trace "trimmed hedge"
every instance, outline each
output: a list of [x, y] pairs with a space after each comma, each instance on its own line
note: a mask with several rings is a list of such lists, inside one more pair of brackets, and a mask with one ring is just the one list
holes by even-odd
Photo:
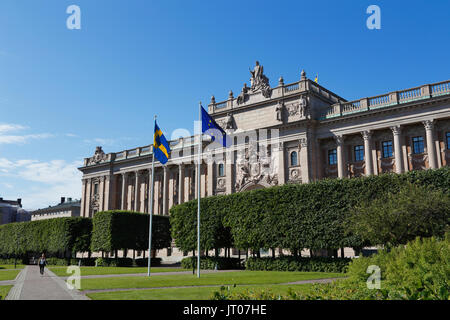
[[[218, 271], [219, 270], [242, 269], [241, 263], [241, 259], [237, 258], [213, 257], [201, 257], [200, 262], [200, 268], [207, 270], [213, 270], [217, 267]], [[188, 257], [181, 260], [181, 264], [182, 268], [187, 269], [193, 269], [197, 267], [197, 257]]]
[[90, 245], [90, 236], [92, 228], [92, 221], [88, 218], [74, 217], [72, 218], [59, 218], [44, 220], [14, 223], [3, 225], [0, 226], [0, 255], [5, 257], [11, 257], [15, 255], [24, 256], [29, 252], [38, 253], [46, 252], [51, 255], [70, 253], [83, 252], [89, 251]]
[[[96, 252], [101, 251], [111, 252], [117, 250], [125, 249], [148, 250], [149, 226], [149, 215], [131, 211], [113, 210], [111, 211], [99, 212], [95, 214], [92, 220], [93, 224], [93, 228], [91, 242], [91, 250]], [[166, 248], [171, 246], [171, 240], [169, 218], [165, 216], [153, 215], [152, 224], [152, 249], [159, 249]]]
[[304, 258], [288, 256], [274, 258], [270, 257], [256, 258], [252, 257], [246, 260], [245, 265], [246, 270], [259, 271], [291, 271], [314, 272], [345, 272], [351, 260], [350, 258], [328, 258], [322, 257]]
[[[326, 179], [306, 184], [291, 184], [221, 196], [202, 198], [201, 222], [201, 250], [231, 246], [237, 248], [254, 250], [279, 248], [288, 249], [295, 254], [306, 248], [315, 250], [322, 249], [334, 250], [345, 247], [361, 248], [372, 244], [347, 230], [345, 224], [352, 209], [359, 203], [381, 197], [389, 192], [395, 193], [408, 182], [441, 190], [445, 195], [450, 193], [450, 167], [444, 167], [439, 169], [408, 172], [400, 175], [395, 173], [366, 177], [338, 179]], [[176, 240], [177, 247], [184, 251], [196, 250], [196, 229], [197, 199], [188, 202], [172, 207], [171, 212], [172, 235]], [[220, 236], [224, 237], [220, 241], [216, 240]]]
[[[75, 258], [67, 259], [52, 257], [46, 259], [49, 266], [65, 266], [74, 265], [78, 266], [80, 259], [81, 261], [81, 266], [95, 266], [95, 259], [97, 258]], [[36, 264], [38, 260], [39, 259], [36, 259]]]
[[[134, 262], [132, 258], [98, 258], [94, 261], [96, 261], [98, 267], [132, 267], [136, 266], [143, 267], [148, 266], [148, 258], [142, 259], [144, 258], [138, 259], [137, 258]], [[152, 258], [151, 263], [152, 266], [159, 266], [161, 263], [161, 258]]]

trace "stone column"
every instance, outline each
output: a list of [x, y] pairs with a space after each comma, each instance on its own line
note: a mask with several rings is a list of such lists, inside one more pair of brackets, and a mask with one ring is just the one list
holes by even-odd
[[139, 171], [135, 171], [135, 179], [134, 196], [134, 211], [139, 211], [139, 197], [138, 199], [139, 193]]
[[99, 211], [104, 211], [104, 207], [105, 189], [105, 176], [101, 176], [103, 177], [100, 177], [99, 189]]
[[178, 198], [179, 196], [178, 202], [179, 204], [183, 203], [184, 195], [185, 174], [184, 164], [180, 164], [179, 167], [179, 183], [178, 188], [179, 186], [178, 194]]
[[163, 215], [167, 215], [168, 211], [168, 203], [167, 199], [168, 193], [168, 175], [169, 177], [168, 171], [168, 167], [166, 166], [164, 166], [164, 170], [163, 179], [164, 179], [163, 184], [163, 190], [162, 197], [163, 205], [163, 209], [162, 213]]
[[121, 210], [126, 210], [126, 181], [127, 177], [126, 173], [122, 173], [122, 183], [121, 200]]
[[301, 172], [302, 183], [309, 183], [310, 181], [309, 169], [308, 152], [308, 141], [306, 138], [302, 138], [299, 142], [300, 149], [299, 156], [299, 160]]
[[339, 136], [335, 136], [335, 138], [337, 145], [337, 149], [336, 147], [337, 153], [337, 159], [338, 177], [343, 179], [346, 175], [345, 165], [344, 148], [344, 136], [342, 135], [337, 135]]
[[83, 217], [87, 217], [87, 212], [85, 211], [86, 195], [86, 179], [82, 179], [82, 185], [81, 202], [81, 209], [80, 216]]
[[371, 138], [373, 133], [369, 130], [367, 130], [362, 132], [362, 134], [364, 141], [364, 156], [366, 171], [366, 175], [373, 175], [372, 151], [372, 142]]
[[188, 166], [188, 168], [184, 168], [186, 169], [188, 173], [185, 177], [184, 182], [184, 201], [186, 202], [190, 200], [191, 181], [191, 170]]
[[170, 208], [173, 206], [174, 202], [174, 195], [176, 179], [170, 170], [168, 172], [168, 179], [169, 177], [168, 184], [168, 202], [167, 213], [169, 213]]
[[195, 195], [195, 199], [199, 198], [198, 197], [198, 164], [194, 164], [194, 185]]
[[90, 212], [91, 194], [91, 184], [92, 180], [91, 179], [87, 179], [86, 183], [87, 183], [86, 189], [86, 193], [85, 210], [85, 217], [90, 217]]
[[396, 173], [402, 173], [403, 171], [402, 149], [401, 142], [401, 129], [400, 125], [396, 125], [398, 126], [393, 126], [389, 128], [392, 130], [394, 139], [393, 138], [394, 146], [394, 153], [395, 159]]
[[160, 177], [155, 174], [154, 189], [154, 208], [153, 213], [156, 214], [161, 214], [160, 209], [159, 211], [160, 196], [159, 198], [160, 192], [160, 188], [161, 182], [159, 181]]
[[426, 139], [427, 151], [429, 163], [429, 167], [433, 169], [437, 168], [438, 167], [435, 147], [434, 134], [434, 120], [425, 120], [427, 121], [423, 121], [424, 127], [425, 125], [426, 135]]
[[213, 195], [213, 191], [214, 175], [215, 165], [211, 159], [207, 165], [207, 194], [208, 196], [212, 196]]
[[103, 210], [109, 210], [113, 209], [111, 208], [112, 200], [111, 202], [112, 192], [111, 193], [112, 185], [112, 181], [113, 177], [110, 173], [109, 175], [105, 176], [105, 191], [104, 202], [104, 206]]
[[286, 180], [285, 173], [285, 169], [284, 150], [284, 142], [280, 141], [278, 144], [278, 185], [282, 185], [285, 184], [285, 178]]
[[201, 182], [200, 180], [201, 186], [201, 196], [202, 198], [206, 197], [206, 183], [207, 185], [206, 178], [206, 172], [204, 164], [202, 162], [200, 173]]

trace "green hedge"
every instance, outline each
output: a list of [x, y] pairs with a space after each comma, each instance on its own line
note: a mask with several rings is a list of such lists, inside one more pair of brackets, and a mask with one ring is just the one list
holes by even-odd
[[[445, 195], [450, 193], [450, 167], [433, 170], [414, 171], [402, 174], [384, 174], [376, 176], [340, 179], [326, 179], [306, 184], [290, 184], [228, 195], [201, 198], [201, 215], [201, 250], [231, 246], [242, 249], [251, 249], [257, 252], [261, 249], [283, 248], [289, 250], [295, 254], [305, 248], [312, 249], [330, 249], [334, 250], [345, 247], [351, 247], [358, 249], [371, 244], [355, 234], [347, 231], [345, 224], [350, 212], [357, 204], [380, 197], [389, 192], [395, 193], [408, 182], [441, 190]], [[171, 212], [172, 235], [176, 240], [177, 247], [184, 251], [196, 250], [196, 229], [197, 199], [188, 202], [172, 207]], [[223, 236], [219, 242], [219, 236]]]
[[[125, 249], [148, 250], [149, 224], [149, 215], [130, 211], [112, 210], [114, 211], [97, 212], [93, 218], [93, 227], [91, 243], [91, 249], [96, 252], [101, 251], [111, 252], [117, 250]], [[154, 215], [152, 221], [152, 249], [159, 249], [166, 248], [171, 246], [171, 240], [169, 218], [165, 216]]]
[[246, 260], [245, 265], [246, 270], [259, 271], [291, 271], [314, 272], [345, 272], [351, 260], [350, 258], [327, 258], [323, 257], [303, 258], [297, 258], [290, 256], [283, 256], [285, 257], [270, 258], [272, 257], [254, 258], [252, 257]]
[[73, 217], [75, 218], [59, 218], [44, 220], [15, 223], [8, 224], [0, 226], [0, 256], [11, 257], [15, 255], [25, 256], [28, 252], [39, 253], [45, 252], [51, 255], [55, 255], [59, 254], [64, 255], [68, 252], [72, 254], [79, 252], [84, 252], [89, 251], [90, 245], [90, 236], [92, 228], [92, 220], [87, 218]]
[[[46, 259], [49, 266], [65, 266], [74, 265], [78, 266], [80, 259], [81, 261], [81, 266], [95, 266], [95, 259], [97, 258], [75, 258], [67, 259], [52, 257]], [[36, 259], [36, 264], [38, 260], [39, 259]]]
[[[135, 266], [144, 267], [148, 266], [148, 258], [142, 259], [144, 258], [137, 259], [133, 261], [133, 259], [129, 258], [97, 258], [96, 261], [98, 267], [133, 267]], [[161, 258], [152, 258], [151, 261], [151, 265], [154, 266], [159, 266], [161, 263]]]
[[[207, 270], [212, 270], [216, 269], [216, 264], [218, 270], [242, 269], [241, 263], [241, 259], [237, 258], [213, 257], [201, 257], [200, 262], [200, 268]], [[187, 269], [193, 269], [197, 267], [197, 257], [188, 257], [181, 260], [181, 264], [182, 268]]]

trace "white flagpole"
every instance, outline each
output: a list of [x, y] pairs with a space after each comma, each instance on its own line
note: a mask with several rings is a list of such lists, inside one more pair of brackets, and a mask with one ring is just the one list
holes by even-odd
[[[150, 213], [149, 222], [149, 247], [148, 266], [148, 275], [150, 278], [151, 260], [151, 255], [152, 225], [153, 208], [154, 194], [154, 187], [153, 189], [154, 183], [154, 142], [153, 140], [152, 149], [152, 164], [151, 185], [151, 189], [150, 187], [151, 192], [149, 208], [149, 215]], [[156, 122], [156, 114], [154, 117], [154, 126]]]
[[201, 101], [199, 104], [199, 122], [200, 120], [199, 127], [200, 125], [199, 132], [199, 140], [198, 161], [197, 178], [198, 201], [197, 224], [197, 245], [198, 245], [197, 249], [198, 253], [197, 260], [197, 276], [199, 279], [200, 275], [200, 209], [201, 187], [200, 189], [201, 183], [200, 184], [201, 175], [201, 163], [202, 141], [202, 122]]

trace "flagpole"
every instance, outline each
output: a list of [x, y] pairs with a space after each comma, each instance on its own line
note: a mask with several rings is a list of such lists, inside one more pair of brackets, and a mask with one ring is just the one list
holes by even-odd
[[[153, 141], [152, 148], [152, 164], [151, 185], [151, 189], [150, 187], [151, 192], [149, 208], [149, 215], [150, 213], [149, 222], [149, 248], [148, 267], [148, 275], [150, 278], [151, 260], [151, 255], [152, 225], [153, 208], [154, 194], [154, 187], [153, 189], [154, 183], [154, 143]], [[155, 127], [157, 117], [155, 114], [154, 119], [154, 125]]]
[[197, 276], [199, 279], [200, 275], [200, 203], [201, 191], [200, 187], [201, 185], [200, 181], [201, 177], [201, 163], [202, 141], [202, 122], [201, 101], [199, 104], [199, 143], [198, 157], [197, 180], [198, 199], [197, 222], [197, 249], [198, 253], [197, 260]]

